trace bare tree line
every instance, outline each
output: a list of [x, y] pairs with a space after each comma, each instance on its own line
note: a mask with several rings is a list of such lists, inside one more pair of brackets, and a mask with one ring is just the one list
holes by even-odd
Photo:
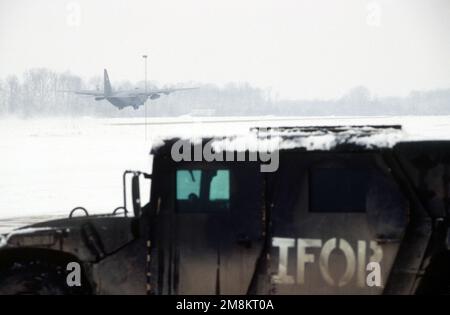
[[[339, 115], [428, 115], [450, 114], [450, 89], [435, 90], [422, 92], [416, 91], [405, 97], [377, 97], [372, 95], [368, 89], [362, 86], [354, 88], [341, 98], [333, 100], [283, 100], [273, 99], [270, 90], [253, 87], [247, 83], [230, 83], [224, 86], [188, 82], [177, 84], [171, 87], [197, 85], [200, 89], [174, 93], [156, 100], [148, 101], [148, 116], [209, 115], [222, 116], [277, 115], [285, 116], [292, 115], [308, 116]], [[45, 68], [35, 68], [25, 72], [21, 78], [12, 75], [0, 80], [0, 116], [15, 116], [24, 118], [42, 116], [86, 116], [109, 117], [132, 117], [145, 115], [143, 107], [137, 110], [130, 108], [119, 110], [106, 101], [96, 101], [91, 97], [82, 96], [60, 92], [64, 90], [91, 89], [102, 88], [103, 82], [101, 77], [94, 77], [87, 80], [69, 72], [57, 73]], [[116, 89], [131, 89], [136, 86], [143, 86], [143, 81], [136, 84], [126, 81], [113, 84]], [[155, 82], [149, 82], [149, 88], [161, 87]]]

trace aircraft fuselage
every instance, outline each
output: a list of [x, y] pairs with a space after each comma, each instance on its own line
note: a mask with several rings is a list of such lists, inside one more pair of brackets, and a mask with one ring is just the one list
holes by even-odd
[[123, 107], [131, 106], [136, 109], [140, 106], [144, 104], [147, 98], [146, 96], [109, 96], [111, 97], [106, 97], [107, 102], [108, 101], [116, 107], [120, 109], [125, 108]]

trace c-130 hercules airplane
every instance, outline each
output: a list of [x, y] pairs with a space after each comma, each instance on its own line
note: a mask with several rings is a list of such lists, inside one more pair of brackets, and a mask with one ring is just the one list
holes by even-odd
[[123, 109], [124, 107], [131, 106], [135, 109], [138, 109], [139, 106], [144, 105], [148, 98], [152, 100], [159, 98], [163, 94], [167, 95], [173, 92], [178, 91], [184, 90], [197, 89], [195, 87], [187, 88], [178, 88], [166, 89], [152, 90], [144, 91], [140, 89], [120, 91], [114, 91], [111, 86], [108, 74], [106, 69], [104, 69], [104, 91], [96, 90], [87, 90], [65, 91], [66, 92], [74, 92], [75, 94], [84, 95], [94, 96], [96, 101], [105, 100], [109, 101], [111, 104], [120, 109]]

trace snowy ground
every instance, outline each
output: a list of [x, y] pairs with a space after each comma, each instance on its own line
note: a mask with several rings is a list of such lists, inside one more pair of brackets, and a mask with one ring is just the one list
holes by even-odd
[[37, 120], [0, 119], [0, 233], [13, 227], [55, 216], [65, 216], [73, 207], [84, 206], [92, 213], [103, 213], [112, 211], [116, 207], [122, 205], [122, 174], [125, 169], [151, 170], [151, 160], [149, 153], [152, 141], [162, 136], [194, 134], [230, 134], [245, 132], [252, 126], [276, 126], [387, 124], [402, 124], [406, 140], [439, 139], [450, 140], [450, 116], [402, 117], [329, 117], [325, 118], [303, 117], [299, 118], [266, 116], [251, 118], [196, 118], [192, 117], [166, 118], [147, 118], [147, 129], [143, 119], [41, 119]]

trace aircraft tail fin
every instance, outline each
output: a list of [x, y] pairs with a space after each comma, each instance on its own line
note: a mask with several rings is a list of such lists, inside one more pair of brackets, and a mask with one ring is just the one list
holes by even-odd
[[104, 69], [104, 94], [107, 95], [112, 94], [112, 89], [108, 75], [107, 71], [108, 70]]

